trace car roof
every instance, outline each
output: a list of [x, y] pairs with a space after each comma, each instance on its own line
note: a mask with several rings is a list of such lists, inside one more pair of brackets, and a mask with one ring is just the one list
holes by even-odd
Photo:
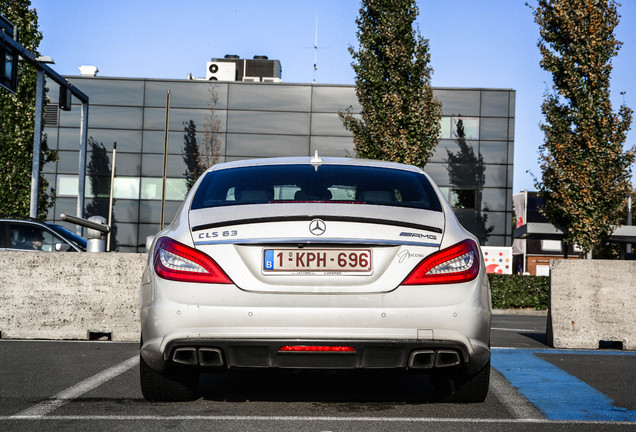
[[287, 165], [303, 164], [328, 165], [339, 165], [362, 166], [398, 169], [421, 173], [424, 171], [415, 166], [392, 162], [365, 159], [340, 157], [319, 157], [317, 154], [312, 157], [307, 156], [303, 157], [284, 157], [268, 158], [250, 159], [221, 163], [212, 166], [208, 171], [243, 167], [254, 166]]

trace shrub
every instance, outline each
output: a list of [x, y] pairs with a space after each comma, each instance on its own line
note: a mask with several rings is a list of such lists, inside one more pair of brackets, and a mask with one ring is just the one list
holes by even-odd
[[488, 277], [490, 281], [493, 308], [498, 309], [521, 308], [532, 308], [538, 310], [547, 310], [549, 297], [549, 278], [545, 276], [529, 276], [515, 275], [489, 274]]

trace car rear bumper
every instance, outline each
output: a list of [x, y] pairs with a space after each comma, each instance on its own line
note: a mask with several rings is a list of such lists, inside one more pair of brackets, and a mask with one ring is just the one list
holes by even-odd
[[[160, 280], [161, 287], [142, 286], [142, 305], [141, 309], [142, 339], [141, 355], [150, 367], [162, 373], [171, 362], [207, 367], [294, 368], [415, 368], [438, 367], [449, 358], [459, 359], [460, 365], [471, 371], [477, 371], [487, 363], [490, 357], [489, 343], [491, 315], [489, 297], [483, 291], [488, 289], [477, 280], [469, 283], [437, 287], [402, 286], [388, 293], [343, 295], [271, 294], [245, 292], [230, 285], [175, 284]], [[343, 353], [308, 352], [281, 353], [280, 346], [289, 345], [350, 345], [355, 352]]]

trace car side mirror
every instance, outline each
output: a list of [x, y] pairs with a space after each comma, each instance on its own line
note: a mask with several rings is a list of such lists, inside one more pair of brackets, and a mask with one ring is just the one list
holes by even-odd
[[56, 243], [55, 246], [55, 251], [60, 252], [65, 252], [69, 250], [70, 250], [71, 246], [68, 244], [60, 243]]

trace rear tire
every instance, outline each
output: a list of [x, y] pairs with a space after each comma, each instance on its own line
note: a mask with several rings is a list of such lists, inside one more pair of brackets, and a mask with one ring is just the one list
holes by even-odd
[[462, 370], [457, 370], [438, 372], [437, 374], [431, 375], [430, 380], [433, 387], [434, 394], [439, 401], [451, 403], [474, 403], [483, 402], [486, 398], [489, 389], [490, 371], [490, 360], [484, 367], [474, 374], [468, 375]]
[[198, 396], [198, 388], [199, 374], [198, 370], [191, 368], [175, 368], [164, 373], [157, 372], [148, 365], [140, 354], [140, 381], [142, 393], [145, 399], [152, 401], [174, 402], [195, 400]]

